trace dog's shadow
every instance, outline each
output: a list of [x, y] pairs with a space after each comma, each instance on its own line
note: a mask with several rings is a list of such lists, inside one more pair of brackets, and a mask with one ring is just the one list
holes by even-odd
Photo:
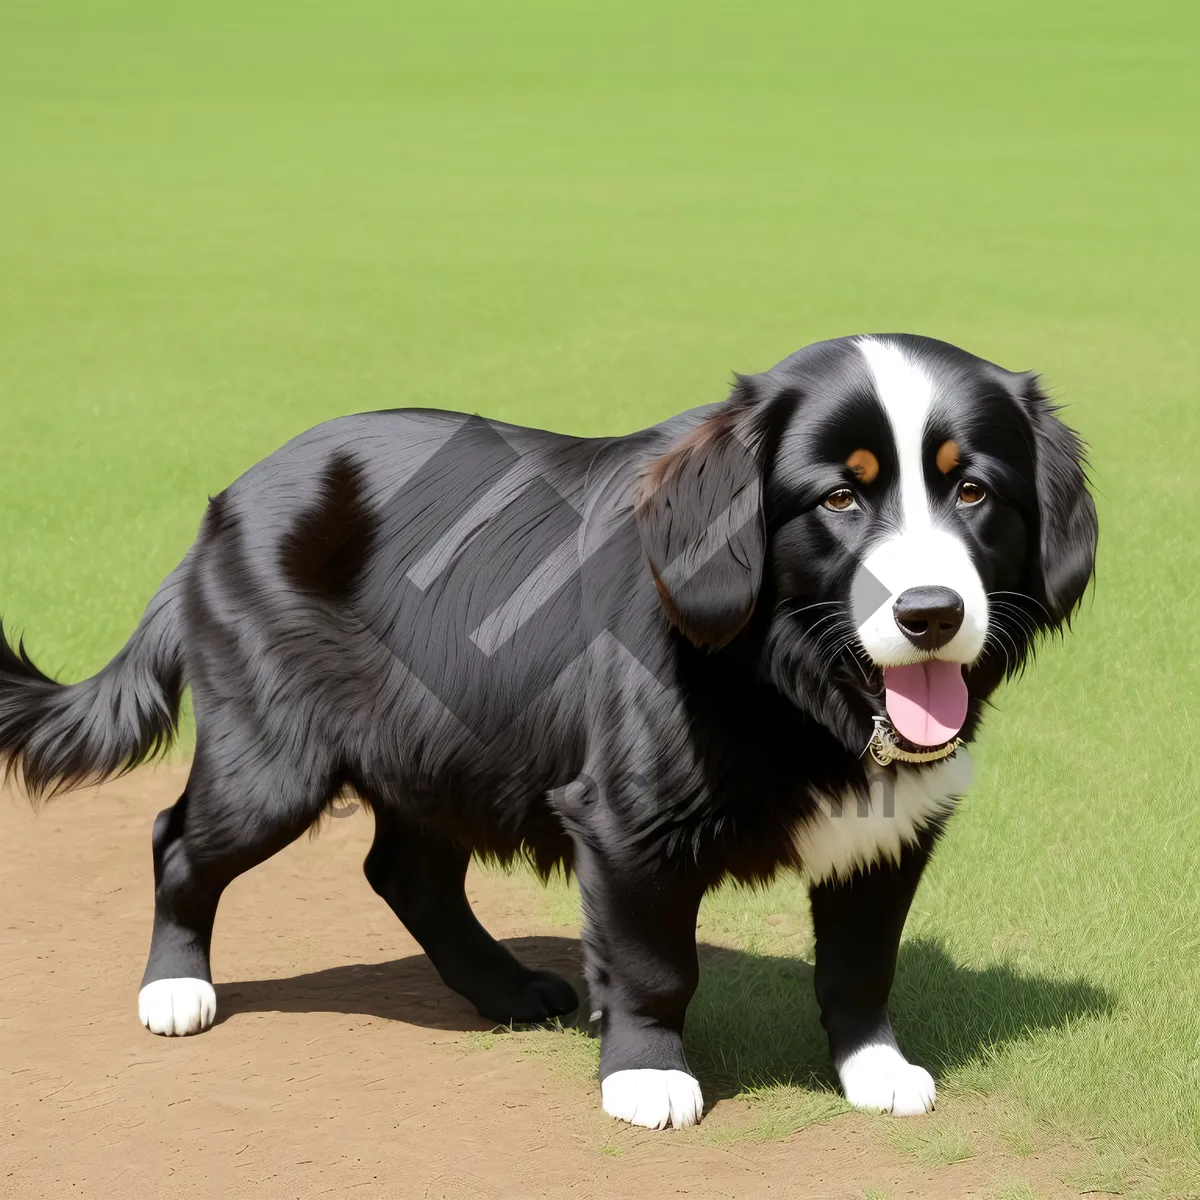
[[[701, 945], [702, 980], [688, 1013], [686, 1046], [689, 1062], [704, 1084], [706, 1097], [713, 1102], [752, 1087], [788, 1082], [821, 1086], [834, 1081], [813, 992], [812, 967], [803, 961]], [[1004, 964], [977, 969], [957, 964], [938, 941], [918, 939], [903, 944], [890, 1008], [899, 1039], [908, 1055], [937, 1074], [977, 1059], [1003, 1045], [1084, 1018], [1110, 1013], [1115, 1003], [1111, 994], [1085, 979], [1057, 979], [1024, 974]], [[333, 1012], [371, 1016], [443, 1030], [466, 1031], [493, 1028], [469, 1003], [447, 989], [424, 954], [389, 962], [340, 966], [286, 978], [218, 984], [218, 1021], [250, 1012]], [[578, 939], [546, 936], [512, 939], [505, 943], [523, 962], [567, 976], [584, 997]]]

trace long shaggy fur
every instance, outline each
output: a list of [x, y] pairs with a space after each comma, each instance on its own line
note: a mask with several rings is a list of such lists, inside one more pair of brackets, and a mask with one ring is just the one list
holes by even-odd
[[76, 684], [62, 684], [47, 676], [33, 663], [20, 640], [14, 648], [0, 624], [0, 751], [8, 776], [16, 775], [33, 800], [123, 773], [164, 751], [175, 735], [184, 682], [178, 581], [173, 576], [164, 583], [127, 645], [97, 675]]

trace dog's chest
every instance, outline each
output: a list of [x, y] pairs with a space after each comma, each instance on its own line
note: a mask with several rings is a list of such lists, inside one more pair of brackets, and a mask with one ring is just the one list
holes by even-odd
[[815, 883], [845, 877], [880, 860], [897, 861], [904, 846], [914, 844], [922, 830], [935, 820], [948, 814], [971, 783], [972, 765], [965, 747], [947, 760], [920, 767], [901, 766], [893, 770], [877, 769], [870, 778], [870, 793], [863, 797], [851, 791], [841, 796], [821, 796], [814, 814], [793, 827], [793, 840], [806, 872]]

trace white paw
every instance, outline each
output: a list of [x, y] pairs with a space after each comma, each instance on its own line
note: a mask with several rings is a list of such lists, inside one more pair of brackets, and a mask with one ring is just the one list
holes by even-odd
[[670, 1125], [678, 1129], [698, 1124], [703, 1110], [703, 1101], [699, 1084], [691, 1075], [679, 1070], [631, 1069], [612, 1073], [602, 1081], [603, 1110], [611, 1116], [646, 1128], [663, 1129]]
[[892, 1045], [879, 1044], [864, 1047], [850, 1055], [841, 1065], [838, 1071], [847, 1102], [858, 1107], [882, 1111], [905, 1116], [932, 1112], [935, 1106], [936, 1091], [933, 1079], [925, 1069], [910, 1063]]
[[168, 1036], [180, 1036], [202, 1032], [212, 1026], [216, 1013], [216, 996], [211, 982], [193, 978], [169, 978], [157, 980], [146, 985], [140, 991], [138, 1001], [138, 1015], [143, 1025], [153, 1033]]

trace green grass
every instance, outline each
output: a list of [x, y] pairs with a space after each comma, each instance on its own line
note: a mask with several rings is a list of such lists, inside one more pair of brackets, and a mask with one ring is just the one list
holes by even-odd
[[[0, 479], [0, 608], [45, 667], [74, 677], [95, 669], [122, 644], [149, 594], [187, 547], [208, 495], [292, 434], [335, 413], [406, 404], [447, 406], [582, 433], [627, 430], [723, 394], [731, 369], [759, 370], [806, 341], [853, 331], [903, 329], [939, 335], [1016, 368], [1038, 368], [1091, 443], [1103, 535], [1097, 585], [1072, 637], [1000, 697], [977, 750], [978, 782], [917, 899], [896, 990], [896, 1023], [905, 1046], [940, 1073], [943, 1097], [992, 1096], [1047, 1144], [1090, 1138], [1138, 1168], [1146, 1194], [1200, 1189], [1200, 926], [1197, 711], [1200, 455], [1198, 317], [1197, 15], [1184, 5], [1003, 3], [685, 4], [287, 3], [221, 0], [204, 6], [18, 0], [0, 12], [0, 405], [7, 451]], [[767, 895], [718, 897], [700, 936], [718, 944], [688, 1034], [705, 1072], [725, 1090], [829, 1087], [808, 986], [802, 889], [788, 882]]]
[[951, 1165], [971, 1158], [974, 1153], [971, 1140], [963, 1130], [940, 1118], [929, 1121], [894, 1121], [885, 1126], [883, 1138], [884, 1144], [911, 1156], [924, 1165], [934, 1167]]

